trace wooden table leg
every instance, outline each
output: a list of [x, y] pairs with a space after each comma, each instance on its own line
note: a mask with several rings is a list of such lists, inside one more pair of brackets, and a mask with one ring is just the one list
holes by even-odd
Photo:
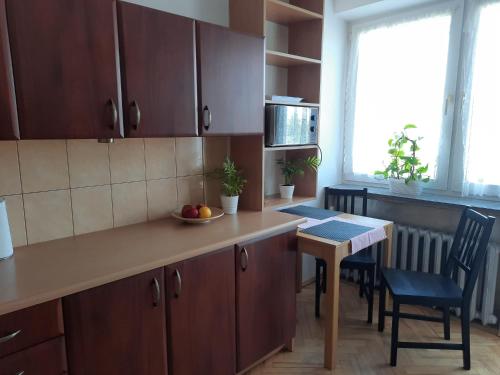
[[[385, 226], [386, 237], [387, 237], [385, 241], [384, 242], [384, 266], [388, 268], [392, 268], [392, 250], [393, 228], [393, 224], [390, 224]], [[387, 310], [390, 303], [390, 293], [386, 293], [386, 310]]]
[[327, 274], [326, 301], [325, 301], [327, 309], [326, 320], [325, 344], [324, 361], [324, 367], [331, 370], [335, 368], [337, 346], [338, 338], [339, 316], [339, 294], [340, 272], [340, 261], [344, 256], [341, 246], [329, 252], [328, 256], [325, 260], [327, 264]]

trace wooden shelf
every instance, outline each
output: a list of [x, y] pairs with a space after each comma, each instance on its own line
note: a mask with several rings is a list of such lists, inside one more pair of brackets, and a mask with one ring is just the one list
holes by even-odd
[[321, 60], [314, 59], [295, 55], [290, 54], [271, 50], [266, 50], [266, 64], [271, 65], [282, 67], [286, 67], [304, 65], [321, 65]]
[[272, 152], [281, 151], [294, 150], [311, 149], [315, 149], [319, 147], [316, 145], [297, 145], [295, 146], [285, 146], [269, 147], [267, 146], [264, 148], [265, 152]]
[[322, 15], [287, 3], [283, 1], [279, 0], [266, 0], [266, 19], [269, 21], [285, 25], [297, 22], [309, 21], [314, 20], [319, 20], [324, 19]]
[[265, 103], [268, 104], [286, 105], [291, 106], [313, 107], [315, 107], [319, 108], [321, 104], [317, 103], [299, 102], [300, 103], [294, 102], [288, 102], [280, 101], [266, 100]]
[[274, 195], [272, 196], [268, 196], [264, 198], [264, 209], [274, 209], [286, 207], [293, 206], [312, 201], [316, 200], [316, 197], [311, 196], [311, 197], [294, 196], [291, 200], [286, 199], [282, 199], [279, 195]]

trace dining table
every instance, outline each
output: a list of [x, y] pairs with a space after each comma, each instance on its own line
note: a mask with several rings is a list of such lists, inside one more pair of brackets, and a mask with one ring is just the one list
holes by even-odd
[[[308, 223], [299, 227], [297, 232], [298, 242], [298, 260], [305, 253], [324, 260], [327, 266], [328, 273], [326, 284], [326, 301], [324, 359], [324, 367], [331, 370], [335, 368], [337, 354], [339, 331], [339, 297], [340, 275], [340, 264], [343, 258], [375, 243], [381, 243], [383, 246], [373, 246], [383, 252], [381, 259], [384, 267], [391, 267], [392, 251], [393, 222], [365, 216], [361, 216], [321, 209], [305, 207], [282, 211], [308, 218]], [[387, 297], [385, 304], [389, 303], [389, 297]]]

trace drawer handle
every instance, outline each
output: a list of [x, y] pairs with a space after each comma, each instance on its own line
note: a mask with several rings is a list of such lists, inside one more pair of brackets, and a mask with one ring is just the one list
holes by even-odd
[[182, 280], [180, 272], [177, 268], [174, 273], [175, 279], [175, 287], [174, 294], [175, 298], [179, 298], [182, 290]]
[[19, 330], [1, 338], [0, 339], [0, 344], [5, 343], [11, 340], [21, 333], [22, 330]]
[[134, 100], [131, 105], [131, 115], [130, 113], [131, 119], [131, 123], [133, 127], [134, 130], [138, 130], [140, 126], [141, 120], [141, 113], [140, 108], [138, 102]]
[[249, 258], [247, 250], [245, 247], [243, 247], [240, 254], [241, 254], [240, 260], [241, 268], [244, 272], [247, 269], [248, 265]]
[[20, 371], [15, 374], [16, 375], [24, 375], [25, 373], [25, 371]]
[[111, 113], [111, 122], [110, 127], [113, 131], [114, 130], [117, 124], [118, 120], [118, 113], [116, 105], [113, 99], [111, 97], [108, 101], [108, 106], [110, 107]]
[[157, 278], [154, 278], [152, 282], [153, 286], [153, 306], [157, 307], [158, 305], [159, 307], [161, 295], [160, 286], [159, 282]]
[[203, 123], [204, 129], [208, 131], [211, 125], [212, 120], [212, 116], [208, 106], [205, 106], [203, 109]]

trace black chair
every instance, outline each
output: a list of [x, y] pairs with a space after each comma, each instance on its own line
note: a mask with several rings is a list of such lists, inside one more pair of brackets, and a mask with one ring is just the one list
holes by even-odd
[[[471, 367], [470, 358], [470, 310], [471, 298], [480, 270], [484, 263], [488, 243], [492, 230], [495, 218], [482, 215], [467, 207], [463, 213], [443, 272], [439, 275], [420, 272], [386, 269], [382, 269], [381, 276], [379, 313], [379, 323], [378, 328], [381, 333], [384, 329], [385, 323], [385, 316], [392, 316], [391, 356], [390, 361], [391, 366], [397, 366], [397, 348], [436, 349], [459, 350], [463, 351], [463, 365], [468, 371]], [[462, 344], [442, 343], [404, 342], [398, 341], [399, 318], [402, 318], [440, 322], [444, 322], [444, 340], [450, 340], [450, 318], [449, 311], [450, 307], [459, 307], [461, 312]], [[443, 312], [442, 317], [431, 317], [414, 314], [400, 313], [401, 304], [424, 306], [440, 308]], [[393, 297], [393, 312], [386, 312], [385, 307], [386, 286]], [[465, 273], [465, 284], [463, 290], [455, 283], [460, 269]]]
[[[341, 262], [340, 269], [358, 270], [360, 279], [359, 297], [366, 295], [368, 302], [368, 323], [372, 323], [373, 309], [374, 279], [376, 264], [375, 260], [367, 252], [367, 248], [355, 254], [345, 257]], [[362, 208], [361, 215], [367, 216], [367, 189], [338, 189], [325, 187], [325, 209], [330, 209], [333, 207], [335, 210], [355, 214], [356, 198], [362, 198]], [[321, 293], [326, 293], [326, 279], [327, 275], [326, 262], [322, 259], [316, 257], [316, 276], [315, 305], [315, 313], [316, 317], [320, 317], [320, 299]], [[365, 280], [365, 272], [368, 280]]]

